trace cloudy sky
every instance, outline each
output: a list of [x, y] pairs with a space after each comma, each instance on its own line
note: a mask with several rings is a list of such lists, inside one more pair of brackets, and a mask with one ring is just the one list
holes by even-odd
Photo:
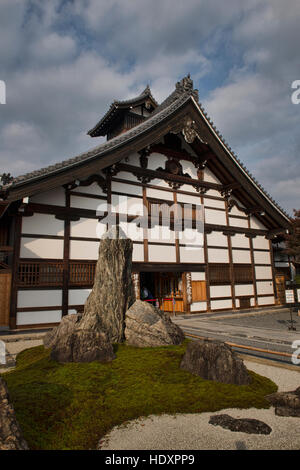
[[292, 82], [300, 79], [300, 5], [298, 0], [187, 0], [180, 2], [172, 0], [0, 0], [0, 79], [7, 83], [7, 105], [0, 105], [0, 172], [10, 172], [15, 176], [73, 156], [96, 145], [100, 140], [90, 138], [86, 133], [104, 113], [113, 99], [124, 99], [138, 95], [148, 83], [157, 100], [161, 101], [173, 90], [175, 82], [190, 72], [201, 101], [209, 115], [234, 151], [270, 194], [289, 212], [294, 208], [300, 208], [300, 105], [291, 104]]

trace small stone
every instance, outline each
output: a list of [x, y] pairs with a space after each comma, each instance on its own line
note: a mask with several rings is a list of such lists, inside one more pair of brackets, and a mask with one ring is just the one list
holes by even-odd
[[295, 391], [279, 392], [268, 395], [265, 397], [275, 408], [275, 414], [279, 416], [292, 417], [300, 417], [300, 386]]
[[127, 344], [139, 347], [153, 347], [169, 345], [178, 345], [182, 343], [184, 339], [184, 335], [181, 329], [171, 321], [169, 317], [157, 308], [145, 301], [138, 300], [126, 311], [125, 322], [125, 337]]
[[180, 365], [181, 369], [188, 371], [205, 379], [228, 384], [247, 385], [251, 382], [251, 378], [243, 362], [229, 346], [222, 342], [218, 341], [198, 340], [189, 343]]
[[220, 415], [214, 415], [210, 417], [209, 424], [216, 426], [220, 426], [225, 429], [229, 429], [230, 431], [237, 432], [243, 432], [249, 434], [264, 434], [266, 435], [272, 433], [272, 428], [265, 423], [259, 420], [248, 418], [239, 418], [241, 419], [234, 418], [226, 414], [222, 414]]

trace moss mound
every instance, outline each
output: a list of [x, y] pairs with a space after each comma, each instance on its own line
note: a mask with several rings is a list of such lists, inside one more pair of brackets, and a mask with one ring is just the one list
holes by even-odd
[[102, 364], [95, 362], [88, 364], [58, 364], [50, 359], [48, 350], [41, 346], [26, 350], [18, 355], [16, 369], [3, 375], [8, 386], [12, 402], [25, 437], [31, 449], [95, 449], [101, 437], [115, 426], [132, 419], [153, 414], [170, 413], [193, 413], [219, 410], [230, 407], [245, 408], [253, 407], [266, 409], [270, 406], [263, 396], [277, 391], [277, 386], [270, 380], [251, 372], [252, 384], [245, 386], [228, 385], [204, 380], [178, 368], [186, 347], [187, 340], [184, 345], [141, 349], [123, 345], [115, 345], [116, 358], [112, 363]]

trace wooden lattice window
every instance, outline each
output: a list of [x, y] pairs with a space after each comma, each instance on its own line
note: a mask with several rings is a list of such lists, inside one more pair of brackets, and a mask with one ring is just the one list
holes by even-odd
[[19, 286], [30, 286], [34, 287], [39, 286], [60, 286], [63, 281], [63, 266], [62, 262], [26, 262], [21, 261], [19, 265], [18, 282]]
[[70, 275], [69, 279], [70, 285], [85, 285], [92, 286], [94, 281], [95, 271], [96, 262], [70, 262]]
[[215, 263], [209, 265], [209, 276], [210, 284], [226, 284], [230, 283], [230, 265], [228, 264], [223, 264]]
[[250, 264], [235, 264], [233, 267], [235, 284], [236, 283], [253, 283], [253, 278], [252, 265]]

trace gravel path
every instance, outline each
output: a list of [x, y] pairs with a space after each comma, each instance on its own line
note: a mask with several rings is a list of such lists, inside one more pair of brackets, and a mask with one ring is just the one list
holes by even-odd
[[[274, 407], [266, 410], [253, 408], [245, 410], [235, 409], [227, 409], [213, 413], [168, 415], [152, 416], [134, 421], [125, 426], [116, 427], [102, 439], [100, 446], [101, 450], [194, 450], [198, 449], [205, 450], [249, 449], [300, 450], [300, 418], [288, 418], [275, 416]], [[269, 425], [273, 432], [269, 435], [258, 435], [234, 432], [209, 424], [210, 415], [225, 413], [236, 418], [249, 418], [258, 419]], [[293, 390], [300, 385], [300, 372], [282, 367], [272, 366], [268, 364], [245, 361], [245, 365], [250, 369], [273, 380], [278, 386], [280, 390]]]

